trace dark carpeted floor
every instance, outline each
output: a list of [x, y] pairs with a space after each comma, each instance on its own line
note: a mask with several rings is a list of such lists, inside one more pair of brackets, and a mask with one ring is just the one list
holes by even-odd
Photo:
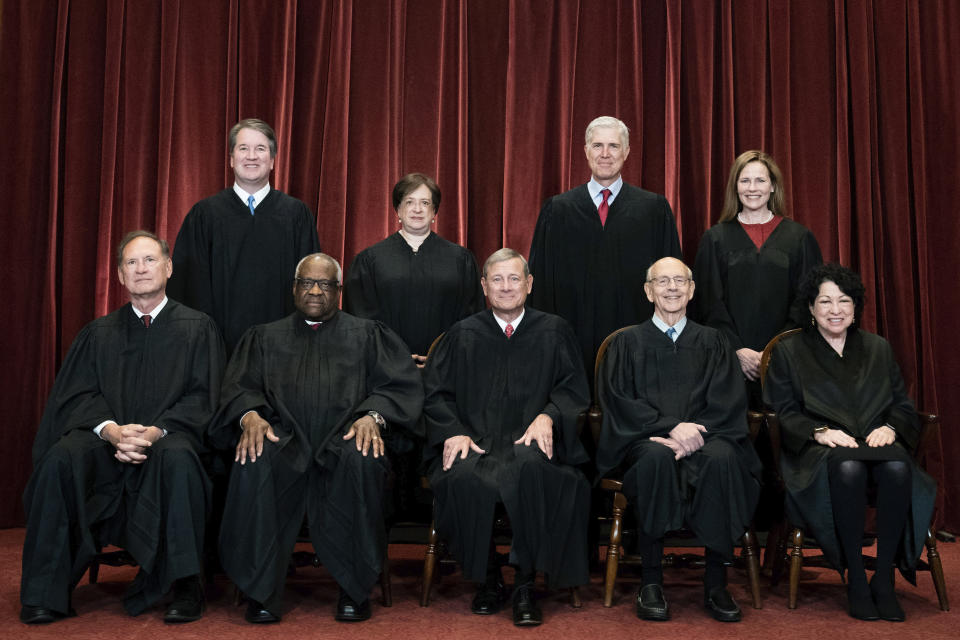
[[[457, 573], [445, 574], [434, 590], [430, 608], [418, 607], [419, 581], [424, 547], [419, 545], [391, 545], [393, 607], [381, 607], [379, 586], [373, 592], [373, 618], [368, 622], [350, 625], [335, 622], [332, 617], [338, 588], [322, 568], [299, 569], [288, 581], [286, 615], [281, 623], [269, 626], [248, 625], [243, 618], [244, 606], [234, 606], [231, 585], [220, 575], [208, 587], [207, 613], [201, 621], [177, 627], [162, 623], [163, 605], [133, 619], [124, 613], [119, 600], [135, 569], [102, 567], [99, 584], [91, 585], [84, 580], [74, 593], [73, 601], [78, 617], [39, 627], [28, 627], [18, 621], [20, 562], [23, 528], [0, 531], [0, 638], [63, 638], [71, 640], [117, 638], [253, 639], [258, 638], [363, 638], [367, 640], [413, 638], [585, 638], [592, 640], [628, 638], [731, 638], [772, 640], [778, 638], [816, 638], [820, 640], [931, 638], [960, 638], [960, 618], [956, 612], [940, 612], [929, 574], [920, 574], [917, 589], [898, 577], [898, 592], [907, 616], [907, 623], [863, 622], [850, 619], [845, 612], [845, 589], [835, 572], [821, 569], [804, 570], [798, 610], [787, 610], [785, 581], [772, 590], [763, 578], [764, 609], [751, 609], [744, 575], [741, 571], [730, 571], [731, 591], [744, 610], [744, 620], [738, 624], [716, 623], [703, 608], [700, 572], [689, 569], [667, 570], [665, 588], [674, 619], [665, 623], [642, 622], [635, 617], [634, 598], [638, 582], [625, 580], [620, 583], [614, 608], [602, 607], [600, 575], [594, 575], [591, 584], [582, 589], [583, 608], [571, 609], [566, 592], [546, 594], [540, 600], [546, 624], [534, 629], [517, 629], [511, 623], [509, 604], [498, 616], [484, 617], [472, 615], [469, 610], [473, 587], [460, 581]], [[949, 590], [960, 578], [960, 544], [940, 544]], [[951, 598], [960, 597], [953, 588]]]

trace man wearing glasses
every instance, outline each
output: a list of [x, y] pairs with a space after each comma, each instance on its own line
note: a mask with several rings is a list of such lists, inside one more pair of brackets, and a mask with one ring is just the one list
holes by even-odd
[[619, 334], [609, 345], [598, 379], [598, 391], [604, 415], [597, 453], [598, 471], [602, 476], [616, 469], [623, 471], [623, 492], [636, 508], [639, 548], [642, 558], [642, 586], [637, 597], [637, 616], [646, 620], [669, 620], [669, 609], [663, 591], [662, 559], [664, 534], [686, 524], [705, 545], [704, 606], [717, 621], [739, 622], [742, 612], [727, 590], [725, 562], [732, 561], [734, 544], [749, 524], [759, 495], [759, 461], [748, 439], [745, 392], [737, 356], [722, 333], [687, 320], [686, 310], [695, 288], [690, 268], [676, 258], [663, 258], [648, 269], [644, 289], [655, 310], [652, 318]]
[[249, 329], [239, 341], [226, 372], [220, 409], [211, 426], [210, 440], [219, 449], [233, 449], [234, 456], [219, 543], [222, 566], [230, 578], [249, 598], [245, 619], [254, 624], [280, 621], [285, 577], [297, 535], [305, 520], [316, 555], [341, 588], [335, 618], [341, 621], [358, 621], [370, 618], [369, 592], [382, 570], [386, 541], [382, 503], [389, 466], [385, 452], [395, 431], [415, 428], [423, 402], [422, 380], [403, 341], [383, 324], [338, 311], [342, 270], [333, 258], [319, 253], [306, 256], [296, 268], [293, 295], [296, 311], [284, 319]]

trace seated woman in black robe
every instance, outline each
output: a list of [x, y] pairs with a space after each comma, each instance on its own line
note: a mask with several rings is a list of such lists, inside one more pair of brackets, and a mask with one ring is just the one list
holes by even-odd
[[[773, 350], [764, 386], [764, 400], [779, 414], [782, 430], [781, 469], [787, 491], [787, 513], [793, 522], [802, 523], [813, 533], [829, 561], [841, 572], [846, 568], [849, 614], [858, 619], [902, 621], [905, 615], [894, 593], [894, 567], [897, 562], [910, 582], [932, 513], [935, 490], [934, 480], [915, 465], [911, 453], [918, 444], [920, 432], [917, 417], [888, 341], [855, 327], [864, 305], [864, 286], [857, 274], [834, 263], [813, 268], [802, 280], [798, 294], [807, 304], [810, 316], [805, 331], [785, 338]], [[877, 524], [877, 569], [868, 586], [861, 551], [869, 479], [876, 488]]]
[[798, 325], [798, 316], [803, 314], [802, 305], [794, 305], [800, 279], [809, 269], [822, 263], [821, 251], [812, 232], [790, 218], [786, 208], [785, 188], [780, 170], [772, 157], [762, 151], [750, 150], [739, 155], [733, 164], [726, 187], [724, 204], [718, 223], [705, 232], [700, 243], [693, 269], [697, 288], [691, 315], [700, 323], [721, 330], [736, 351], [747, 384], [748, 400], [752, 408], [760, 408], [759, 364], [762, 351], [771, 338], [782, 331]]
[[[433, 231], [441, 199], [441, 191], [433, 179], [421, 173], [411, 173], [400, 179], [393, 188], [392, 201], [401, 228], [397, 232], [360, 252], [353, 261], [346, 275], [343, 294], [343, 309], [354, 316], [381, 321], [400, 336], [407, 345], [417, 366], [422, 368], [432, 341], [456, 322], [485, 307], [476, 260], [470, 251], [443, 238]], [[418, 466], [423, 443], [398, 442], [391, 454], [393, 467], [397, 476], [393, 497], [395, 515], [401, 519], [429, 522], [430, 500], [415, 500], [419, 485]]]

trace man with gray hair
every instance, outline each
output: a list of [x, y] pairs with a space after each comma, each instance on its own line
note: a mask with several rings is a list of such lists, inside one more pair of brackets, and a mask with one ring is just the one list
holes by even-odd
[[665, 256], [681, 257], [681, 252], [673, 211], [664, 197], [627, 184], [622, 178], [621, 171], [630, 151], [629, 130], [623, 122], [611, 116], [601, 116], [590, 122], [586, 129], [584, 150], [592, 175], [588, 183], [548, 199], [541, 208], [530, 251], [530, 266], [537, 283], [529, 303], [537, 309], [559, 315], [570, 322], [578, 338], [584, 359], [584, 368], [592, 385], [595, 355], [602, 341], [614, 330], [640, 321], [653, 311], [642, 289], [646, 269], [656, 260]]
[[229, 355], [245, 330], [253, 325], [278, 320], [293, 311], [292, 301], [285, 293], [292, 283], [291, 276], [297, 263], [303, 256], [320, 250], [315, 218], [304, 203], [271, 187], [270, 178], [277, 152], [276, 133], [265, 121], [250, 117], [235, 124], [228, 133], [228, 156], [235, 178], [233, 186], [195, 204], [184, 220], [175, 242], [173, 258], [174, 273], [169, 286], [170, 295], [180, 302], [210, 315], [221, 329]]
[[230, 449], [234, 456], [219, 542], [221, 562], [228, 576], [249, 599], [245, 619], [254, 624], [280, 621], [285, 578], [297, 535], [305, 521], [316, 555], [341, 587], [335, 617], [339, 621], [358, 621], [370, 618], [369, 592], [383, 568], [386, 540], [383, 507], [384, 487], [390, 467], [385, 453], [396, 431], [416, 429], [423, 398], [421, 377], [403, 341], [383, 324], [338, 311], [343, 271], [334, 259], [318, 252], [300, 260], [291, 289], [297, 311], [282, 320], [249, 328], [240, 341], [227, 367], [220, 408], [210, 428], [210, 440], [218, 449]]
[[577, 418], [590, 402], [577, 342], [568, 324], [561, 318], [524, 306], [534, 281], [522, 256], [512, 249], [500, 249], [485, 262], [481, 283], [490, 307], [451, 326], [430, 356], [426, 365], [424, 415], [427, 434], [426, 457], [436, 501], [436, 527], [460, 562], [466, 579], [479, 584], [471, 607], [475, 614], [493, 614], [501, 607], [503, 586], [499, 564], [492, 540], [495, 504], [502, 502], [514, 531], [509, 563], [516, 567], [512, 620], [517, 626], [539, 625], [543, 617], [532, 597], [536, 572], [542, 572], [552, 587], [571, 587], [588, 582], [587, 520], [591, 490], [584, 474], [575, 466], [589, 461], [577, 435]]

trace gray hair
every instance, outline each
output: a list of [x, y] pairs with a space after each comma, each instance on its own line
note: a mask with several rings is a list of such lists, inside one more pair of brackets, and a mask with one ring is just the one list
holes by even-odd
[[656, 261], [647, 269], [645, 279], [648, 282], [652, 280], [652, 275], [653, 269], [656, 264], [662, 260], [667, 259], [672, 259], [676, 260], [680, 262], [684, 268], [687, 278], [693, 281], [693, 273], [691, 268], [680, 260], [676, 258], [669, 256], [664, 257], [666, 258], [661, 258]]
[[337, 282], [342, 284], [342, 269], [338, 261], [326, 254], [322, 253], [313, 253], [302, 258], [298, 263], [295, 270], [295, 278], [299, 276], [302, 266], [308, 261], [321, 259], [327, 261], [335, 266], [337, 274]]
[[524, 278], [530, 275], [529, 267], [525, 258], [518, 252], [510, 248], [501, 248], [490, 255], [484, 263], [482, 271], [483, 278], [486, 278], [489, 269], [493, 264], [519, 258], [523, 266]]
[[620, 120], [611, 116], [601, 116], [596, 118], [588, 124], [585, 133], [585, 142], [588, 146], [592, 141], [593, 133], [596, 128], [613, 128], [617, 130], [623, 147], [625, 149], [629, 148], [629, 128]]

